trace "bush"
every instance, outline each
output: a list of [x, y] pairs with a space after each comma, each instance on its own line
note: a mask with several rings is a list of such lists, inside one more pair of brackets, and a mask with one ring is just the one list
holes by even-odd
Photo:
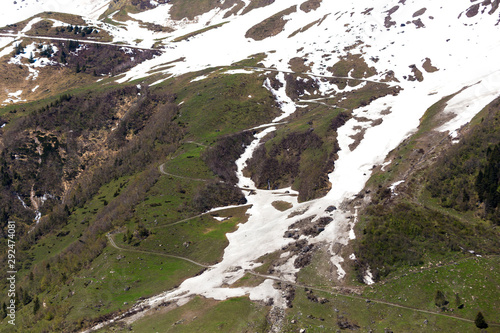
[[475, 323], [476, 327], [481, 328], [479, 329], [484, 329], [488, 328], [488, 324], [487, 324], [483, 315], [481, 312], [478, 312], [478, 313], [475, 319]]

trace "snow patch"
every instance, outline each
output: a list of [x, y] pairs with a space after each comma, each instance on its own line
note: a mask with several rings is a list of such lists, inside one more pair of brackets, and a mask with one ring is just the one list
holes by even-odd
[[371, 272], [370, 268], [368, 268], [365, 273], [364, 277], [363, 278], [364, 283], [368, 285], [371, 285], [375, 283], [373, 279], [373, 276]]
[[472, 118], [492, 101], [500, 95], [500, 70], [484, 76], [480, 81], [475, 84], [470, 86], [449, 100], [443, 112], [446, 113], [455, 115], [452, 119], [442, 126], [437, 130], [442, 132], [449, 131], [452, 138], [458, 137], [458, 130], [464, 125], [469, 122]]

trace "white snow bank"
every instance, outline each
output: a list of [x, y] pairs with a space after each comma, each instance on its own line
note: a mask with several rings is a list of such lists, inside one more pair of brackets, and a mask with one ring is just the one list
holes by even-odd
[[449, 100], [444, 110], [445, 113], [450, 113], [456, 116], [438, 129], [440, 131], [449, 131], [452, 138], [456, 138], [458, 129], [467, 123], [480, 111], [493, 100], [499, 96], [500, 96], [500, 70], [487, 75], [477, 83], [467, 88]]
[[4, 1], [2, 4], [2, 10], [0, 13], [0, 22], [4, 25], [16, 23], [43, 12], [59, 12], [85, 16], [97, 19], [107, 8], [110, 0], [81, 0], [77, 1], [69, 0], [33, 0], [15, 1]]

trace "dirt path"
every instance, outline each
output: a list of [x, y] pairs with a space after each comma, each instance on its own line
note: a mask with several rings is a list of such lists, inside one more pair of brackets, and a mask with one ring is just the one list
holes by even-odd
[[[250, 270], [246, 270], [246, 273], [266, 279], [270, 279], [295, 286], [301, 288], [305, 288], [316, 291], [328, 293], [337, 297], [342, 297], [364, 301], [367, 303], [375, 303], [423, 313], [439, 316], [462, 321], [470, 323], [474, 323], [474, 321], [469, 319], [433, 311], [420, 309], [391, 302], [375, 299], [369, 299], [365, 297], [340, 293], [330, 289], [326, 289], [288, 281], [274, 276], [261, 274]], [[204, 268], [210, 268], [211, 266], [200, 263], [184, 257], [159, 253], [150, 251], [146, 251], [123, 248], [117, 246], [112, 237], [108, 232], [107, 237], [111, 245], [118, 250], [134, 252], [138, 253], [158, 255], [183, 260]], [[185, 222], [191, 219], [207, 214], [205, 213], [193, 217], [176, 222], [167, 226]], [[490, 326], [500, 327], [500, 324], [489, 322]]]
[[[336, 292], [333, 290], [324, 289], [310, 286], [298, 283], [295, 283], [272, 276], [261, 274], [249, 270], [245, 271], [249, 274], [260, 277], [277, 281], [298, 287], [328, 293], [333, 295], [337, 297], [343, 297], [353, 299], [361, 300], [367, 303], [376, 303], [408, 310], [449, 318], [467, 322], [470, 323], [474, 323], [474, 321], [469, 319], [464, 318], [433, 311], [420, 309], [412, 307], [386, 301], [374, 299], [369, 299], [365, 297], [344, 294]], [[500, 324], [488, 322], [490, 326], [500, 327]]]
[[122, 251], [137, 252], [135, 253], [151, 254], [156, 255], [173, 258], [183, 260], [204, 268], [209, 268], [213, 266], [206, 265], [192, 260], [188, 258], [183, 257], [174, 255], [165, 254], [149, 251], [138, 250], [119, 247], [114, 241], [113, 236], [109, 233], [106, 235], [111, 245], [112, 246], [117, 249]]
[[164, 167], [166, 163], [164, 163], [159, 166], [159, 170], [162, 174], [177, 178], [189, 180], [195, 181], [208, 182], [212, 180], [210, 179], [205, 179], [195, 178], [183, 176], [173, 174], [165, 171], [164, 168]]

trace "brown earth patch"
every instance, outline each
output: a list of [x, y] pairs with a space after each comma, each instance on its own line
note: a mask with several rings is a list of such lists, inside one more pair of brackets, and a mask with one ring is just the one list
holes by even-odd
[[423, 8], [419, 10], [414, 13], [412, 17], [415, 17], [413, 18], [423, 15], [426, 11], [427, 9], [425, 8]]
[[[236, 15], [245, 5], [245, 3], [243, 1], [239, 0], [236, 3], [236, 4], [230, 11], [226, 12], [223, 18], [227, 18], [233, 15]], [[225, 7], [226, 3], [225, 2], [223, 7]]]
[[288, 20], [283, 19], [284, 16], [293, 13], [297, 11], [297, 7], [298, 6], [294, 5], [272, 16], [257, 24], [248, 30], [245, 35], [246, 38], [250, 38], [256, 40], [262, 40], [267, 38], [278, 34], [282, 31]]
[[391, 15], [399, 9], [399, 6], [395, 6], [393, 7], [387, 11], [387, 15], [384, 20], [384, 25], [386, 28], [390, 28], [392, 26], [396, 25], [396, 22], [391, 20]]
[[300, 9], [305, 12], [307, 13], [320, 7], [322, 0], [308, 0], [306, 1], [300, 5]]
[[466, 16], [469, 18], [473, 17], [477, 15], [479, 11], [480, 5], [481, 4], [477, 3], [468, 8], [466, 12]]
[[288, 36], [288, 38], [290, 38], [298, 34], [299, 33], [304, 32], [311, 28], [313, 26], [319, 23], [320, 21], [321, 20], [317, 20], [313, 22], [312, 22], [305, 26], [299, 29], [298, 29]]
[[361, 54], [350, 54], [350, 53], [346, 56], [342, 57], [339, 61], [332, 66], [327, 68], [333, 75], [338, 76], [347, 77], [350, 71], [352, 71], [351, 77], [356, 78], [367, 78], [377, 74], [375, 67], [369, 67]]
[[416, 19], [418, 20], [413, 20], [412, 23], [415, 24], [416, 27], [419, 28], [424, 28], [425, 26], [421, 19], [421, 18]]
[[312, 69], [310, 67], [305, 65], [306, 59], [298, 57], [295, 57], [290, 59], [289, 64], [293, 72], [300, 73], [308, 72]]
[[274, 201], [271, 203], [274, 208], [280, 211], [285, 211], [293, 207], [294, 206], [290, 203], [285, 201]]
[[414, 81], [416, 80], [420, 82], [424, 80], [424, 78], [422, 73], [414, 64], [409, 66], [412, 70], [413, 75], [410, 75], [408, 78], [409, 81]]
[[275, 0], [252, 0], [248, 6], [244, 9], [241, 15], [243, 15], [249, 12], [254, 9], [264, 7], [269, 5], [275, 2]]
[[431, 64], [431, 59], [427, 58], [426, 58], [422, 66], [424, 69], [425, 70], [429, 73], [435, 72], [440, 70]]

